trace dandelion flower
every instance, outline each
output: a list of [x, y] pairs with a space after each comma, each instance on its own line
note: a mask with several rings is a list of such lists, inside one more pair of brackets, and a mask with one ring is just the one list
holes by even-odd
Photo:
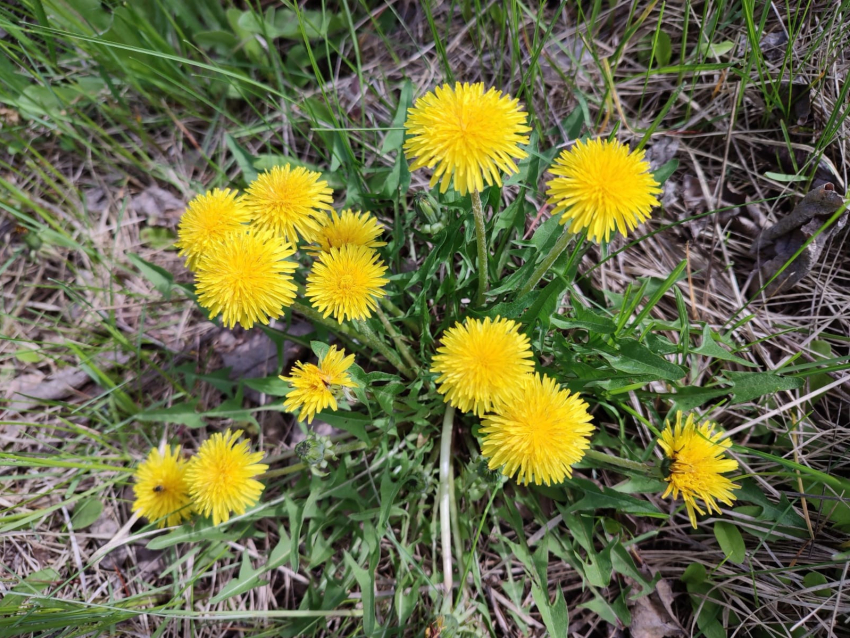
[[295, 298], [297, 289], [291, 276], [298, 266], [287, 258], [296, 252], [293, 246], [269, 231], [261, 232], [255, 230], [231, 232], [223, 241], [210, 247], [200, 260], [196, 274], [196, 287], [199, 305], [210, 310], [210, 319], [222, 314], [223, 325], [232, 329], [237, 323], [248, 330], [257, 322], [268, 324], [270, 318], [278, 318], [282, 313], [282, 308], [290, 306]]
[[432, 188], [440, 181], [440, 192], [445, 193], [454, 177], [454, 189], [463, 195], [474, 190], [481, 191], [485, 184], [501, 185], [501, 172], [509, 174], [519, 171], [513, 158], [521, 159], [528, 156], [519, 146], [528, 143], [527, 115], [518, 104], [518, 100], [492, 88], [485, 92], [483, 84], [456, 83], [454, 88], [447, 84], [437, 88], [418, 99], [409, 111], [405, 126], [409, 136], [404, 145], [406, 157], [413, 160], [411, 171], [425, 167], [434, 169], [430, 182]]
[[505, 391], [518, 385], [524, 376], [533, 371], [534, 365], [528, 337], [519, 332], [519, 323], [498, 317], [494, 320], [466, 319], [464, 323], [456, 323], [454, 327], [446, 330], [442, 338], [442, 345], [433, 358], [431, 371], [440, 375], [436, 380], [439, 385], [438, 392], [446, 395], [445, 401], [464, 412], [472, 411], [480, 416], [491, 409], [501, 398]]
[[363, 246], [347, 244], [339, 248], [333, 248], [328, 252], [322, 252], [307, 279], [306, 295], [317, 309], [325, 317], [332, 314], [341, 324], [346, 319], [364, 319], [370, 317], [372, 312], [377, 306], [376, 300], [386, 294], [382, 287], [389, 281], [382, 277], [386, 271], [386, 267], [373, 250]]
[[254, 214], [254, 224], [257, 228], [274, 231], [290, 242], [296, 243], [299, 236], [311, 242], [320, 228], [323, 210], [330, 210], [334, 194], [325, 181], [320, 181], [320, 173], [308, 170], [303, 167], [292, 167], [288, 164], [282, 167], [276, 166], [260, 175], [249, 187], [244, 198], [246, 207]]
[[317, 248], [311, 248], [310, 253], [329, 252], [332, 248], [336, 248], [349, 244], [374, 248], [385, 246], [386, 242], [376, 240], [383, 231], [382, 227], [372, 215], [358, 211], [346, 210], [339, 216], [335, 211], [331, 211], [331, 216], [324, 219], [323, 224], [316, 236]]
[[186, 477], [187, 462], [181, 458], [179, 445], [173, 449], [168, 447], [163, 455], [155, 448], [151, 450], [146, 460], [139, 466], [134, 475], [136, 483], [133, 487], [135, 498], [132, 511], [137, 512], [152, 522], [157, 522], [157, 527], [175, 526], [191, 516], [192, 510]]
[[186, 210], [181, 217], [178, 229], [178, 242], [174, 245], [180, 249], [179, 256], [186, 257], [186, 266], [191, 270], [195, 269], [200, 258], [208, 248], [231, 232], [239, 230], [243, 225], [251, 221], [251, 214], [238, 197], [236, 192], [229, 189], [216, 189], [196, 197], [190, 201]]
[[628, 147], [618, 142], [595, 139], [587, 142], [579, 140], [571, 149], [563, 151], [557, 159], [555, 167], [549, 170], [557, 177], [547, 182], [547, 203], [556, 204], [552, 214], [562, 213], [560, 224], [571, 221], [570, 231], [576, 234], [587, 227], [590, 240], [607, 242], [612, 232], [616, 230], [625, 235], [649, 217], [652, 207], [660, 205], [655, 196], [662, 191], [650, 171], [649, 163], [644, 161], [644, 151], [630, 152]]
[[354, 361], [354, 355], [345, 356], [345, 350], [337, 350], [336, 346], [331, 346], [324, 357], [319, 360], [318, 365], [297, 361], [289, 377], [279, 377], [283, 380], [291, 384], [293, 388], [286, 397], [284, 408], [290, 412], [300, 408], [299, 419], [311, 423], [315, 415], [330, 406], [334, 412], [338, 408], [334, 388], [357, 387], [347, 371]]
[[234, 433], [227, 429], [225, 434], [215, 433], [203, 443], [197, 453], [190, 461], [187, 471], [187, 479], [190, 494], [199, 513], [206, 517], [212, 516], [213, 524], [218, 525], [229, 520], [231, 512], [240, 515], [245, 513], [247, 507], [256, 505], [265, 486], [253, 478], [269, 469], [267, 465], [258, 463], [264, 457], [262, 452], [250, 453], [248, 440], [236, 442], [243, 432], [239, 429]]
[[695, 425], [693, 414], [689, 414], [683, 426], [681, 412], [677, 412], [675, 429], [667, 422], [658, 443], [666, 456], [670, 460], [669, 475], [664, 479], [669, 483], [663, 497], [670, 495], [675, 499], [682, 493], [692, 527], [697, 528], [696, 512], [703, 516], [703, 510], [696, 504], [696, 499], [703, 499], [709, 514], [713, 510], [720, 513], [717, 500], [731, 506], [735, 497], [731, 490], [741, 487], [721, 474], [738, 470], [737, 460], [724, 458], [723, 452], [731, 445], [729, 440], [721, 440], [723, 432], [714, 432], [715, 423], [707, 421]]
[[481, 444], [483, 456], [489, 458], [488, 467], [494, 470], [500, 468], [504, 475], [511, 477], [518, 473], [518, 483], [556, 484], [573, 475], [571, 466], [581, 460], [589, 444], [589, 436], [593, 430], [587, 404], [580, 396], [561, 389], [554, 380], [544, 375], [535, 374], [527, 376], [505, 394], [504, 401], [483, 418], [480, 432], [485, 435]]

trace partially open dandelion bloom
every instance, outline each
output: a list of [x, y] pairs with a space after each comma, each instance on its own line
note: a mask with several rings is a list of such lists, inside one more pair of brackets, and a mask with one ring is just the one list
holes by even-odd
[[366, 247], [348, 244], [320, 254], [307, 279], [306, 294], [314, 307], [326, 317], [330, 314], [341, 323], [346, 319], [366, 319], [377, 306], [377, 299], [387, 294], [382, 288], [389, 281], [383, 277], [386, 267], [375, 251]]
[[433, 357], [431, 371], [440, 375], [436, 380], [438, 392], [445, 395], [445, 401], [464, 412], [472, 411], [480, 417], [500, 400], [505, 391], [517, 386], [534, 368], [528, 336], [519, 332], [519, 323], [498, 317], [494, 320], [467, 319], [444, 332], [438, 354]]
[[557, 177], [547, 182], [547, 203], [556, 204], [552, 214], [562, 213], [561, 223], [571, 222], [570, 231], [576, 233], [587, 228], [590, 240], [607, 242], [615, 229], [625, 236], [639, 224], [649, 218], [652, 207], [660, 205], [655, 196], [662, 191], [650, 171], [649, 163], [645, 161], [643, 151], [630, 152], [629, 148], [619, 142], [595, 139], [587, 142], [579, 140], [572, 148], [562, 152], [550, 170]]
[[297, 289], [292, 276], [297, 267], [295, 263], [286, 259], [295, 253], [294, 247], [273, 233], [254, 231], [236, 231], [218, 243], [210, 247], [200, 260], [196, 274], [196, 287], [199, 305], [210, 310], [210, 319], [222, 314], [222, 323], [232, 329], [237, 323], [248, 330], [257, 322], [268, 324], [270, 319], [281, 316], [283, 308], [290, 306], [295, 298]]
[[186, 470], [187, 462], [181, 458], [179, 445], [173, 449], [167, 446], [165, 453], [161, 454], [158, 449], [152, 449], [147, 458], [138, 468], [134, 475], [136, 482], [133, 487], [135, 498], [132, 511], [137, 512], [152, 522], [157, 522], [157, 527], [178, 525], [192, 514], [191, 500], [188, 491], [188, 485], [186, 479]]
[[411, 170], [425, 167], [434, 169], [430, 182], [432, 188], [440, 181], [440, 192], [446, 192], [453, 177], [455, 190], [462, 195], [474, 190], [481, 191], [485, 185], [501, 185], [501, 172], [512, 174], [518, 171], [514, 158], [521, 159], [528, 155], [519, 146], [529, 143], [527, 115], [519, 105], [518, 100], [492, 88], [485, 92], [483, 84], [456, 83], [453, 88], [447, 84], [437, 88], [418, 99], [408, 113], [406, 124], [408, 138], [404, 145], [406, 158], [413, 159]]
[[234, 432], [227, 430], [225, 434], [215, 433], [203, 443], [197, 453], [190, 461], [187, 471], [187, 479], [190, 494], [198, 512], [207, 517], [212, 516], [214, 526], [228, 521], [232, 512], [238, 515], [244, 514], [247, 508], [257, 503], [264, 488], [263, 484], [252, 478], [268, 470], [268, 465], [258, 463], [264, 457], [262, 452], [250, 453], [248, 440], [237, 441], [242, 433], [241, 429]]
[[329, 406], [335, 412], [338, 407], [334, 390], [346, 387], [357, 387], [347, 371], [354, 361], [354, 355], [345, 356], [345, 350], [337, 350], [336, 346], [331, 346], [325, 356], [319, 360], [318, 365], [297, 361], [289, 377], [280, 376], [281, 379], [291, 384], [293, 388], [286, 397], [284, 408], [290, 412], [300, 408], [299, 419], [311, 423], [315, 415]]
[[703, 511], [697, 504], [696, 499], [703, 499], [709, 514], [713, 510], [720, 514], [718, 500], [730, 506], [735, 498], [732, 490], [741, 487], [721, 474], [738, 470], [737, 460], [724, 458], [724, 451], [731, 446], [729, 439], [721, 440], [723, 432], [714, 432], [715, 423], [707, 421], [695, 425], [693, 413], [689, 415], [683, 425], [681, 412], [677, 412], [675, 428], [666, 423], [658, 443], [666, 457], [671, 460], [669, 474], [665, 479], [669, 484], [662, 497], [672, 495], [675, 500], [681, 494], [684, 500], [692, 527], [697, 528], [696, 512], [703, 516]]
[[315, 238], [318, 248], [313, 248], [309, 252], [328, 252], [333, 248], [337, 248], [348, 244], [375, 248], [385, 246], [386, 242], [376, 240], [383, 231], [382, 227], [371, 214], [358, 211], [349, 210], [344, 210], [340, 216], [335, 211], [331, 212], [330, 217], [325, 218]]
[[308, 241], [312, 241], [321, 224], [324, 211], [332, 209], [333, 193], [326, 181], [320, 180], [320, 173], [300, 167], [293, 168], [288, 164], [282, 167], [277, 166], [259, 175], [255, 181], [251, 183], [244, 198], [245, 205], [254, 216], [254, 226], [260, 229], [274, 231], [293, 243], [297, 242], [299, 236]]
[[582, 459], [589, 444], [589, 437], [594, 428], [590, 423], [591, 417], [587, 411], [588, 404], [578, 396], [560, 388], [552, 378], [536, 374], [527, 376], [505, 394], [504, 400], [482, 419], [482, 456], [489, 458], [488, 468], [500, 469], [505, 476], [512, 477], [516, 474], [518, 483], [557, 484], [573, 474], [571, 466]]
[[229, 189], [215, 189], [192, 199], [181, 217], [178, 229], [178, 242], [174, 245], [180, 249], [179, 256], [186, 257], [186, 267], [194, 271], [202, 254], [211, 246], [231, 232], [239, 230], [243, 225], [251, 221], [251, 214], [239, 198], [236, 192]]

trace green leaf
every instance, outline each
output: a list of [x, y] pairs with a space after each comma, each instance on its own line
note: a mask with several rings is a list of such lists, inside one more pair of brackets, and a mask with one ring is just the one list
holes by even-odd
[[100, 516], [103, 510], [103, 501], [98, 498], [90, 498], [81, 501], [75, 506], [71, 520], [74, 530], [81, 530], [93, 524]]
[[702, 335], [702, 344], [691, 352], [716, 359], [730, 361], [746, 367], [752, 367], [756, 364], [736, 356], [726, 351], [717, 344], [712, 336], [712, 330], [708, 325], [704, 325]]
[[344, 555], [345, 563], [352, 572], [361, 590], [361, 599], [363, 607], [363, 630], [367, 636], [373, 636], [376, 632], [375, 609], [375, 588], [374, 573], [359, 566], [352, 556], [345, 550]]
[[126, 253], [127, 260], [137, 268], [142, 276], [149, 281], [160, 294], [168, 300], [171, 294], [175, 289], [179, 290], [188, 296], [193, 297], [194, 295], [188, 287], [180, 284], [176, 284], [172, 274], [166, 270], [145, 260], [133, 253]]
[[182, 543], [191, 543], [217, 541], [229, 542], [240, 540], [251, 526], [249, 521], [241, 521], [236, 524], [224, 526], [213, 526], [211, 519], [199, 518], [193, 524], [187, 523], [163, 535], [152, 539], [146, 544], [147, 549], [156, 550], [164, 549]]
[[257, 179], [258, 174], [254, 167], [255, 158], [243, 147], [242, 147], [230, 133], [225, 132], [225, 141], [227, 146], [234, 158], [243, 176], [244, 181], [247, 184]]
[[531, 591], [534, 602], [540, 612], [543, 622], [550, 636], [558, 636], [566, 638], [568, 636], [569, 620], [569, 614], [561, 587], [557, 585], [554, 602], [549, 601], [548, 591], [543, 589], [536, 584], [531, 584]]
[[673, 158], [654, 171], [653, 177], [661, 186], [678, 169], [679, 163], [678, 159]]
[[147, 409], [137, 413], [134, 417], [137, 421], [179, 424], [192, 428], [197, 428], [206, 425], [202, 417], [195, 410], [199, 399], [195, 399], [189, 402], [182, 402], [171, 406], [167, 408]]
[[661, 518], [666, 518], [667, 515], [660, 512], [650, 502], [624, 494], [607, 487], [600, 487], [591, 481], [575, 477], [567, 480], [563, 483], [572, 487], [577, 487], [583, 491], [584, 495], [579, 501], [564, 509], [565, 513], [582, 512], [594, 512], [599, 509], [611, 509], [624, 513]]
[[[825, 585], [829, 582], [825, 575], [820, 572], [811, 571], [806, 574], [803, 579], [803, 584], [804, 588], [812, 588], [821, 585]], [[817, 596], [827, 597], [831, 596], [833, 591], [832, 588], [827, 587], [814, 591]]]
[[740, 372], [724, 370], [724, 374], [733, 382], [733, 403], [743, 403], [768, 394], [800, 388], [804, 382], [802, 378], [790, 377], [784, 377], [768, 372]]
[[721, 521], [717, 521], [714, 526], [714, 533], [724, 553], [728, 560], [736, 564], [742, 564], [746, 557], [746, 550], [743, 537], [737, 526], [727, 522]]
[[682, 582], [692, 585], [700, 584], [706, 581], [707, 577], [707, 573], [704, 565], [700, 563], [691, 563], [684, 571], [681, 577]]
[[394, 152], [401, 150], [405, 134], [405, 130], [404, 126], [407, 118], [407, 113], [412, 104], [413, 86], [408, 79], [402, 86], [397, 109], [391, 124], [391, 130], [386, 133], [381, 149], [381, 154], [385, 157]]
[[635, 340], [627, 339], [619, 341], [620, 350], [618, 354], [600, 352], [616, 370], [631, 374], [647, 375], [660, 379], [673, 381], [682, 378], [686, 373], [683, 368], [653, 353], [647, 348]]
[[157, 250], [169, 248], [173, 245], [177, 237], [173, 230], [168, 228], [156, 226], [146, 226], [140, 232], [140, 239], [143, 244]]
[[562, 316], [552, 317], [551, 322], [553, 326], [562, 329], [582, 329], [595, 334], [613, 334], [616, 330], [616, 326], [612, 320], [608, 317], [582, 306], [573, 299], [573, 304], [574, 318], [565, 318]]
[[687, 412], [701, 406], [712, 399], [722, 396], [728, 395], [730, 390], [721, 388], [704, 388], [696, 386], [679, 387], [676, 393], [664, 393], [656, 395], [658, 398], [673, 401], [672, 412], [680, 411]]
[[669, 66], [672, 55], [672, 42], [671, 38], [666, 32], [659, 30], [657, 33], [657, 38], [655, 44], [654, 56], [658, 66]]
[[57, 571], [51, 568], [46, 568], [28, 574], [24, 579], [9, 590], [0, 601], [0, 613], [11, 613], [19, 609], [30, 600], [30, 596], [39, 594], [51, 587], [62, 582], [62, 577]]
[[354, 435], [354, 436], [368, 444], [371, 440], [366, 430], [366, 426], [372, 424], [372, 419], [365, 415], [353, 412], [342, 414], [326, 410], [321, 413], [321, 420], [333, 426], [344, 430]]
[[277, 375], [259, 378], [246, 378], [242, 380], [246, 386], [256, 391], [275, 397], [283, 397], [287, 395], [290, 389], [288, 384]]
[[550, 323], [550, 319], [557, 311], [560, 305], [569, 283], [563, 278], [558, 276], [547, 284], [528, 309], [521, 317], [522, 323], [533, 328], [537, 321], [539, 320], [544, 329], [548, 330]]
[[243, 554], [242, 562], [240, 568], [239, 575], [228, 582], [217, 595], [210, 598], [210, 604], [215, 604], [234, 596], [240, 595], [254, 588], [269, 582], [259, 577], [265, 571], [261, 568], [257, 569], [253, 568], [247, 550]]

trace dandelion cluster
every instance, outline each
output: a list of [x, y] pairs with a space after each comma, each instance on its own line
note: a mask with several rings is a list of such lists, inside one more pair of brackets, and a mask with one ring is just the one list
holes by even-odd
[[253, 478], [269, 469], [266, 465], [259, 463], [263, 456], [262, 452], [250, 453], [248, 440], [238, 441], [242, 431], [216, 433], [202, 444], [197, 454], [188, 460], [182, 459], [180, 447], [166, 449], [164, 454], [154, 447], [144, 462], [140, 464], [134, 475], [136, 482], [134, 486], [135, 501], [132, 509], [160, 527], [177, 525], [190, 518], [194, 512], [212, 518], [214, 526], [228, 521], [232, 512], [243, 514], [247, 508], [258, 503], [264, 485]]
[[[364, 323], [385, 304], [401, 322], [411, 319], [387, 300], [388, 270], [378, 251], [386, 245], [379, 220], [367, 211], [333, 209], [333, 192], [318, 172], [287, 164], [260, 174], [243, 193], [217, 189], [192, 199], [180, 223], [178, 249], [195, 276], [199, 304], [229, 327], [267, 324], [293, 306], [327, 325], [326, 319], [357, 322], [343, 334], [393, 358]], [[453, 408], [480, 418], [480, 450], [488, 469], [527, 485], [556, 485], [572, 478], [573, 467], [587, 456], [594, 428], [589, 403], [537, 368], [530, 340], [520, 322], [487, 313], [479, 307], [480, 315], [463, 317], [443, 332], [429, 368], [436, 391]], [[451, 187], [461, 196], [472, 192], [479, 221], [482, 215], [479, 194], [487, 186], [502, 186], [502, 178], [518, 172], [517, 161], [526, 158], [530, 130], [526, 114], [517, 99], [482, 84], [445, 84], [419, 98], [407, 113], [404, 151], [412, 170], [431, 168], [430, 186], [444, 193]], [[661, 192], [641, 149], [634, 151], [618, 140], [577, 140], [549, 167], [553, 177], [547, 183], [547, 202], [571, 233], [585, 232], [590, 242], [608, 242], [615, 233], [626, 235], [649, 218]], [[179, 524], [195, 511], [219, 524], [258, 502], [264, 486], [254, 478], [265, 471], [261, 452], [251, 453], [248, 443], [229, 431], [211, 436], [188, 462], [180, 457], [179, 448], [161, 454], [154, 449], [136, 473], [134, 510], [161, 526]], [[679, 412], [675, 427], [667, 425], [658, 442], [669, 463], [664, 497], [683, 498], [691, 523], [696, 527], [696, 515], [718, 510], [718, 502], [732, 504], [736, 485], [723, 474], [737, 470], [737, 462], [723, 457], [729, 445], [709, 422], [695, 424], [693, 414], [683, 423]], [[282, 380], [290, 385], [283, 407], [308, 425], [325, 410], [337, 411], [341, 401], [357, 387], [353, 353], [325, 344], [316, 363], [297, 361]], [[383, 313], [378, 316], [408, 364], [414, 359]], [[486, 242], [479, 222], [475, 229], [480, 255], [486, 255]], [[298, 250], [313, 263], [308, 271], [299, 275]], [[313, 310], [296, 305], [299, 292]], [[570, 236], [565, 230], [557, 245], [565, 246]], [[543, 274], [529, 278], [529, 291]], [[358, 389], [358, 396], [368, 396], [369, 387]], [[539, 263], [552, 265], [558, 254]], [[400, 372], [407, 365], [396, 356]]]

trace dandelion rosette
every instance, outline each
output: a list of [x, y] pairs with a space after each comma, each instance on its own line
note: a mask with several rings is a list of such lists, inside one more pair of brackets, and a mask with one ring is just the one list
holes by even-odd
[[264, 457], [262, 452], [250, 452], [248, 440], [237, 441], [243, 432], [239, 430], [233, 432], [227, 430], [224, 434], [216, 433], [204, 442], [189, 463], [186, 474], [190, 494], [198, 512], [207, 517], [212, 516], [214, 526], [228, 521], [232, 512], [238, 515], [244, 514], [247, 508], [257, 503], [264, 488], [263, 484], [253, 478], [267, 470], [268, 466], [259, 462]]
[[649, 218], [652, 208], [660, 204], [655, 196], [662, 191], [651, 173], [649, 163], [645, 161], [643, 151], [630, 152], [629, 148], [619, 142], [595, 139], [586, 142], [578, 140], [572, 148], [562, 152], [550, 172], [557, 176], [547, 183], [548, 204], [556, 204], [552, 214], [562, 213], [560, 223], [571, 222], [570, 231], [576, 233], [586, 228], [590, 239], [596, 241], [608, 241], [612, 232], [618, 231], [625, 236], [639, 224]]
[[438, 392], [445, 395], [445, 401], [464, 412], [472, 411], [480, 417], [500, 400], [505, 391], [518, 385], [534, 368], [529, 340], [527, 336], [519, 332], [519, 323], [498, 317], [494, 320], [467, 319], [444, 332], [441, 346], [433, 358], [431, 371], [440, 375], [436, 380]]
[[192, 514], [191, 500], [186, 479], [187, 462], [181, 458], [179, 445], [173, 449], [169, 445], [163, 454], [157, 449], [152, 449], [146, 459], [137, 469], [134, 475], [136, 482], [133, 487], [135, 498], [132, 511], [137, 512], [152, 522], [157, 522], [157, 527], [172, 526], [178, 525]]
[[357, 387], [346, 370], [354, 363], [354, 354], [346, 356], [344, 350], [337, 350], [335, 345], [330, 347], [325, 356], [320, 359], [317, 365], [309, 363], [296, 362], [289, 377], [279, 377], [293, 386], [286, 398], [283, 408], [290, 412], [300, 409], [299, 419], [311, 423], [315, 415], [330, 406], [333, 411], [338, 410], [337, 400], [334, 390], [346, 387], [350, 388]]
[[298, 265], [286, 259], [296, 251], [291, 244], [269, 231], [250, 230], [231, 233], [218, 243], [210, 247], [200, 260], [196, 273], [196, 288], [199, 304], [210, 311], [211, 319], [221, 314], [223, 325], [232, 329], [237, 323], [248, 330], [257, 322], [268, 324], [270, 319], [281, 316], [283, 308], [291, 305], [295, 298], [297, 289], [292, 276]]
[[376, 248], [385, 246], [387, 242], [383, 242], [376, 239], [383, 233], [383, 228], [372, 215], [366, 212], [348, 210], [344, 210], [339, 216], [334, 210], [324, 218], [322, 225], [316, 235], [315, 242], [319, 245], [308, 250], [313, 253], [328, 252], [333, 248], [338, 248], [347, 244]]
[[314, 307], [326, 317], [331, 315], [341, 323], [346, 319], [365, 319], [371, 316], [371, 312], [377, 308], [377, 300], [387, 294], [382, 288], [389, 281], [383, 277], [386, 271], [386, 267], [375, 251], [364, 246], [348, 244], [320, 254], [307, 279], [306, 294]]
[[519, 147], [529, 142], [527, 116], [519, 105], [518, 100], [492, 88], [485, 92], [483, 84], [456, 83], [454, 88], [447, 84], [437, 88], [418, 99], [409, 111], [405, 127], [409, 136], [404, 145], [406, 158], [413, 159], [411, 170], [425, 167], [434, 169], [430, 182], [432, 188], [440, 181], [440, 192], [446, 192], [453, 178], [455, 191], [463, 195], [474, 190], [481, 191], [485, 185], [501, 185], [501, 171], [509, 175], [518, 171], [514, 158], [523, 160], [528, 154]]
[[255, 181], [250, 184], [244, 198], [245, 205], [254, 216], [254, 226], [260, 229], [273, 231], [289, 241], [296, 243], [299, 236], [311, 242], [320, 228], [324, 211], [332, 208], [333, 192], [324, 180], [320, 180], [320, 173], [301, 167], [293, 168], [288, 164], [282, 167], [277, 166], [259, 175]]
[[228, 189], [215, 189], [191, 199], [181, 218], [178, 229], [178, 240], [174, 246], [180, 249], [178, 255], [186, 258], [186, 266], [191, 270], [195, 269], [199, 260], [209, 247], [220, 241], [231, 232], [238, 230], [251, 221], [251, 215], [235, 191]]
[[717, 500], [731, 506], [735, 498], [732, 490], [741, 487], [721, 474], [738, 470], [737, 460], [725, 458], [724, 453], [732, 443], [728, 440], [722, 440], [723, 432], [714, 432], [715, 424], [707, 420], [695, 425], [693, 413], [689, 415], [683, 425], [681, 412], [677, 412], [675, 428], [667, 422], [658, 443], [667, 458], [671, 460], [669, 474], [665, 479], [669, 485], [661, 497], [672, 495], [675, 500], [681, 492], [692, 527], [697, 528], [697, 512], [701, 515], [705, 513], [697, 504], [697, 499], [703, 500], [709, 513], [720, 512]]
[[507, 392], [503, 401], [495, 406], [492, 412], [484, 416], [480, 432], [484, 435], [481, 446], [483, 456], [489, 458], [488, 468], [500, 469], [505, 476], [512, 477], [516, 474], [518, 483], [557, 484], [572, 475], [572, 466], [582, 459], [589, 444], [589, 437], [594, 429], [587, 409], [588, 404], [578, 396], [560, 388], [554, 379], [536, 374], [527, 376]]

